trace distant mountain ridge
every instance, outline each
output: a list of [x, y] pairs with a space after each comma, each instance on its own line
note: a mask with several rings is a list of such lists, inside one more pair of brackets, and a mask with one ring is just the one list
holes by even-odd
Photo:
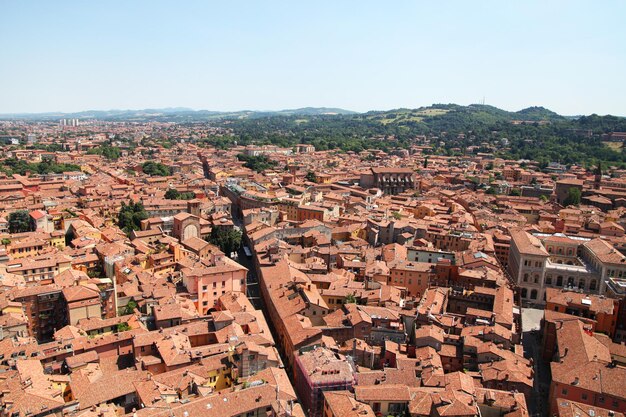
[[62, 112], [28, 113], [22, 113], [0, 114], [0, 119], [50, 120], [63, 118], [117, 120], [149, 119], [162, 117], [178, 119], [196, 119], [245, 118], [301, 115], [305, 116], [326, 115], [344, 115], [357, 114], [357, 112], [338, 108], [316, 107], [310, 107], [272, 111], [258, 111], [246, 110], [230, 112], [199, 110], [182, 107], [170, 107], [172, 108], [129, 110], [92, 110], [66, 113]]
[[116, 121], [147, 121], [152, 120], [178, 122], [196, 122], [226, 119], [255, 119], [271, 117], [301, 117], [306, 118], [322, 116], [335, 116], [380, 122], [386, 125], [403, 125], [420, 123], [444, 125], [449, 121], [463, 119], [471, 119], [480, 124], [487, 124], [506, 121], [536, 121], [559, 122], [581, 118], [587, 116], [563, 116], [541, 106], [534, 106], [513, 112], [504, 110], [491, 105], [471, 104], [466, 106], [455, 104], [435, 104], [414, 109], [403, 108], [380, 111], [370, 111], [363, 113], [338, 108], [324, 107], [309, 107], [271, 111], [256, 110], [224, 111], [196, 110], [184, 107], [175, 107], [156, 109], [126, 110], [93, 110], [69, 113], [57, 112], [0, 114], [0, 120], [8, 120], [12, 119], [49, 121], [64, 118], [75, 118], [85, 120], [94, 119]]

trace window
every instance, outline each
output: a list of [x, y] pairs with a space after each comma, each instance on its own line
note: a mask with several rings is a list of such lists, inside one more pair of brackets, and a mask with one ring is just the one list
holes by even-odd
[[582, 393], [581, 397], [583, 400], [587, 400], [588, 397], [586, 393]]
[[562, 388], [562, 395], [566, 395], [568, 394], [568, 390], [564, 388], [563, 390]]

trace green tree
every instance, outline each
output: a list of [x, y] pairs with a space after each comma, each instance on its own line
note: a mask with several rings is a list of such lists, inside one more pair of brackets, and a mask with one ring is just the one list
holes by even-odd
[[279, 163], [270, 159], [265, 155], [251, 156], [244, 154], [238, 154], [237, 159], [244, 162], [244, 166], [257, 172], [262, 172], [268, 169], [273, 168]]
[[11, 240], [7, 238], [3, 238], [1, 241], [2, 244], [5, 245], [5, 246], [10, 244], [11, 242]]
[[357, 303], [357, 299], [355, 295], [356, 294], [348, 294], [345, 298], [345, 303]]
[[173, 188], [169, 188], [166, 192], [165, 194], [165, 198], [171, 200], [177, 200], [179, 197], [180, 196], [180, 192], [177, 190]]
[[126, 322], [122, 322], [117, 325], [117, 332], [122, 332], [126, 331], [131, 330], [131, 327]]
[[171, 200], [190, 200], [194, 198], [195, 198], [195, 193], [191, 192], [182, 192], [182, 193], [175, 189], [171, 188], [170, 188], [166, 191], [165, 196], [165, 198]]
[[94, 154], [101, 155], [110, 160], [116, 160], [120, 158], [121, 154], [121, 148], [109, 145], [101, 145], [103, 146], [96, 147], [87, 151], [87, 154]]
[[316, 174], [312, 171], [308, 171], [305, 177], [307, 181], [313, 182], [317, 182], [317, 178]]
[[131, 231], [136, 230], [140, 230], [141, 226], [141, 221], [147, 219], [148, 215], [142, 203], [140, 202], [135, 203], [130, 201], [128, 205], [123, 202], [118, 217], [118, 225], [125, 233], [130, 234]]
[[228, 255], [238, 250], [241, 245], [242, 235], [241, 231], [235, 228], [219, 227], [214, 227], [211, 231], [208, 241], [213, 244], [219, 247], [221, 251]]
[[172, 174], [171, 168], [163, 164], [156, 162], [151, 161], [147, 161], [142, 164], [142, 171], [146, 174], [152, 176], [168, 176]]
[[600, 180], [603, 174], [602, 166], [602, 162], [600, 161], [599, 161], [596, 168], [594, 172], [594, 176], [595, 174]]
[[513, 189], [510, 191], [510, 195], [513, 196], [521, 196], [521, 191], [518, 189]]
[[138, 306], [137, 302], [135, 300], [131, 299], [126, 305], [126, 306], [120, 308], [119, 311], [119, 315], [126, 315], [133, 314], [135, 310]]
[[10, 233], [18, 233], [29, 232], [34, 231], [36, 227], [34, 221], [27, 210], [19, 210], [9, 214], [8, 219], [8, 228]]
[[579, 205], [581, 200], [581, 191], [579, 188], [575, 187], [570, 187], [568, 190], [568, 195], [564, 201], [564, 206], [577, 205]]

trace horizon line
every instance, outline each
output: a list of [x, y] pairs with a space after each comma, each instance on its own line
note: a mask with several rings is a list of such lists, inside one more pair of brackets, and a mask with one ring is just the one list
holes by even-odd
[[442, 105], [457, 105], [462, 107], [477, 106], [486, 106], [513, 113], [532, 108], [541, 108], [553, 112], [558, 115], [564, 117], [577, 117], [593, 115], [604, 116], [626, 117], [620, 115], [608, 113], [604, 114], [593, 113], [585, 114], [567, 115], [561, 114], [543, 106], [537, 105], [528, 106], [518, 110], [506, 110], [495, 105], [478, 102], [465, 105], [451, 102], [445, 103], [440, 102], [416, 107], [397, 107], [385, 109], [371, 109], [364, 111], [358, 111], [340, 107], [328, 106], [308, 106], [288, 108], [272, 109], [258, 109], [254, 110], [250, 109], [228, 110], [212, 110], [205, 108], [195, 108], [183, 106], [150, 107], [138, 108], [124, 108], [92, 109], [73, 111], [54, 111], [16, 112], [0, 113], [0, 117], [21, 116], [56, 115], [67, 115], [80, 113], [99, 112], [135, 112], [151, 110], [160, 111], [174, 110], [196, 112], [209, 112], [221, 114], [250, 112], [251, 113], [274, 113], [307, 109], [320, 109], [339, 110], [359, 114], [364, 114], [372, 112], [385, 112], [397, 110], [414, 110]]

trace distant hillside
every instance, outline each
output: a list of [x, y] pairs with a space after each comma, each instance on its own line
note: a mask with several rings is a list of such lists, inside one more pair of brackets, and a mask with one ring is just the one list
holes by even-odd
[[[583, 163], [590, 165], [602, 161], [610, 165], [626, 166], [626, 153], [610, 148], [603, 143], [604, 134], [614, 131], [626, 131], [626, 118], [594, 115], [571, 118], [564, 117], [542, 107], [532, 107], [515, 112], [511, 112], [487, 105], [436, 104], [415, 109], [402, 109], [330, 116], [326, 114], [300, 115], [285, 113], [258, 117], [232, 118], [224, 122], [223, 126], [233, 130], [234, 135], [209, 137], [203, 141], [208, 144], [226, 149], [236, 144], [273, 144], [286, 147], [299, 143], [311, 143], [319, 150], [339, 149], [345, 151], [359, 152], [369, 149], [392, 151], [397, 148], [406, 148], [422, 141], [424, 136], [429, 139], [434, 153], [459, 156], [474, 152], [492, 153], [505, 158], [534, 160], [545, 166], [552, 161], [566, 164]], [[521, 120], [528, 123], [512, 123]], [[215, 120], [217, 125], [223, 122]]]
[[514, 114], [518, 115], [520, 120], [546, 121], [555, 121], [564, 120], [564, 117], [554, 112], [543, 107], [535, 107], [537, 106], [524, 109], [514, 113]]
[[465, 106], [453, 104], [435, 104], [431, 106], [414, 109], [400, 109], [385, 111], [370, 112], [363, 114], [364, 118], [386, 124], [411, 125], [422, 124], [427, 127], [437, 130], [456, 130], [460, 127], [465, 130], [467, 125], [484, 126], [500, 122], [510, 122], [515, 120], [534, 121], [561, 121], [566, 119], [562, 116], [542, 107], [531, 107], [515, 112], [509, 112], [493, 106], [476, 104]]
[[173, 108], [132, 110], [94, 110], [71, 113], [54, 112], [42, 113], [1, 114], [0, 119], [5, 120], [13, 119], [30, 120], [57, 120], [63, 118], [110, 120], [144, 121], [153, 120], [183, 122], [188, 121], [198, 121], [231, 118], [243, 119], [250, 118], [301, 115], [305, 116], [324, 115], [348, 115], [357, 113], [352, 111], [336, 108], [317, 108], [311, 107], [273, 111], [247, 111], [226, 112], [203, 110], [197, 110], [181, 107]]

